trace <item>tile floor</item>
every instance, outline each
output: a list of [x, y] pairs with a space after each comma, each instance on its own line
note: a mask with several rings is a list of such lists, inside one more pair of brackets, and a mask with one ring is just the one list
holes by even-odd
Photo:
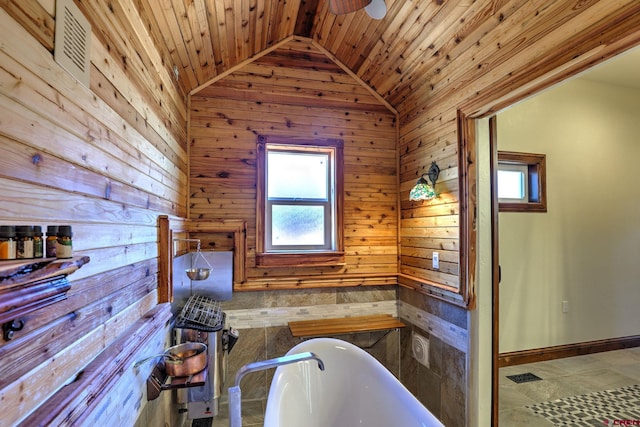
[[[499, 427], [551, 427], [552, 423], [525, 408], [529, 405], [567, 397], [640, 384], [640, 347], [636, 348], [607, 352], [507, 367], [500, 369], [499, 412]], [[517, 384], [505, 376], [521, 373], [531, 372], [543, 380]]]

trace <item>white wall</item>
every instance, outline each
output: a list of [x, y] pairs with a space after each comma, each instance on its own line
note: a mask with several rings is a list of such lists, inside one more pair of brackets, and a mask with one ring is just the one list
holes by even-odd
[[[640, 91], [578, 79], [561, 85], [505, 110], [498, 115], [498, 149], [547, 154], [548, 213], [501, 213], [499, 217], [501, 281], [500, 294], [500, 353], [639, 334], [640, 324], [637, 308], [640, 298], [640, 158]], [[569, 301], [569, 313], [562, 313], [562, 300]]]

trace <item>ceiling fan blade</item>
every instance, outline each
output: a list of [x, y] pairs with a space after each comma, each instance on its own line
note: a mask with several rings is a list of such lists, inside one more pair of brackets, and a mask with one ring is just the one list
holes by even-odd
[[369, 5], [372, 0], [329, 0], [329, 8], [330, 12], [337, 15], [351, 13], [363, 8]]

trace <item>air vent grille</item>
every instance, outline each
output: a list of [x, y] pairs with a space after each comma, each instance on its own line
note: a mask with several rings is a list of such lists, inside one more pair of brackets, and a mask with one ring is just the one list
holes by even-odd
[[57, 0], [56, 5], [56, 17], [55, 48], [54, 57], [57, 62], [84, 85], [89, 87], [90, 77], [89, 73], [90, 69], [90, 51], [91, 29], [89, 23], [77, 7], [72, 0]]
[[422, 365], [429, 368], [429, 340], [419, 334], [413, 333], [412, 340], [412, 352], [415, 359]]
[[514, 382], [519, 384], [522, 383], [541, 380], [542, 378], [539, 377], [532, 373], [523, 373], [521, 374], [511, 375], [507, 375], [506, 377]]

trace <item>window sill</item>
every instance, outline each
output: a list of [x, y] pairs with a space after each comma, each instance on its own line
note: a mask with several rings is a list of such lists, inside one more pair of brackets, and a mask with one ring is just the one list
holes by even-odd
[[547, 212], [546, 204], [535, 202], [525, 202], [517, 203], [503, 202], [499, 202], [499, 212]]
[[260, 253], [256, 254], [256, 267], [294, 267], [317, 266], [336, 266], [345, 264], [345, 257], [344, 252], [311, 252], [307, 253]]

